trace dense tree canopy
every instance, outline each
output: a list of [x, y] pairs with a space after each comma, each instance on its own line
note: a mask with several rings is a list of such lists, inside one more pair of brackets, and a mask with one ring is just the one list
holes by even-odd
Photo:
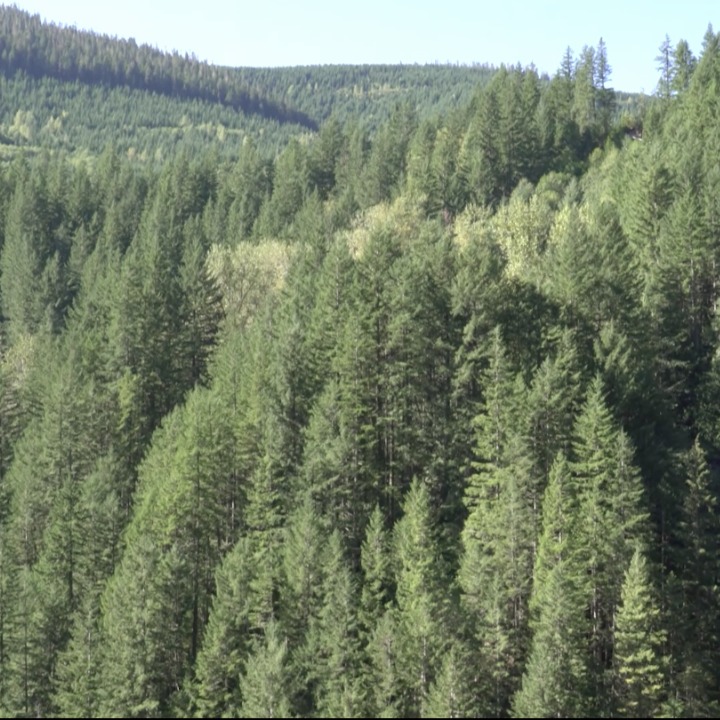
[[[2, 9], [2, 81], [0, 191], [0, 714], [41, 717], [297, 716], [709, 716], [718, 713], [720, 378], [717, 266], [720, 253], [718, 186], [720, 39], [709, 29], [697, 60], [685, 42], [661, 44], [658, 91], [643, 114], [621, 116], [606, 43], [565, 53], [552, 80], [529, 68], [345, 68], [233, 71], [40, 22], [18, 11]], [[42, 97], [68, 111], [83, 104], [86, 125], [107, 123], [103, 137], [41, 115]], [[154, 113], [156, 126], [186, 116], [184, 140], [137, 129]], [[275, 98], [273, 126], [251, 106], [257, 86]], [[475, 89], [431, 101], [432, 90], [451, 76]], [[335, 116], [317, 114], [310, 97], [338, 95]], [[367, 118], [377, 82], [399, 90], [377, 106]], [[350, 82], [364, 110], [342, 99]]]

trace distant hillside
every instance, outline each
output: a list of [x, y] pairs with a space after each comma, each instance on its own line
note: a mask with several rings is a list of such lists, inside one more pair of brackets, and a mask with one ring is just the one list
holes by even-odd
[[216, 135], [222, 139], [220, 152], [236, 154], [233, 140], [241, 143], [246, 135], [251, 135], [258, 146], [273, 152], [291, 137], [316, 130], [331, 116], [375, 130], [392, 112], [398, 103], [409, 103], [422, 119], [467, 104], [478, 87], [486, 84], [496, 70], [490, 66], [412, 65], [321, 66], [289, 68], [231, 68], [211, 65], [192, 56], [163, 52], [130, 39], [120, 39], [50, 23], [15, 7], [0, 7], [0, 75], [4, 78], [0, 103], [0, 141], [6, 143], [95, 150], [111, 141], [132, 152], [151, 155], [172, 136], [172, 144], [194, 145]]
[[195, 99], [218, 103], [249, 114], [257, 114], [281, 122], [291, 122], [316, 130], [318, 125], [307, 116], [286, 107], [254, 89], [243, 87], [241, 77], [230, 69], [212, 65], [177, 53], [165, 53], [146, 45], [137, 45], [133, 39], [124, 40], [43, 22], [39, 15], [31, 15], [14, 7], [0, 7], [0, 71], [7, 75], [22, 71], [35, 78], [51, 77], [63, 81], [122, 86], [187, 99]]
[[371, 128], [388, 118], [398, 102], [410, 102], [422, 119], [467, 104], [478, 87], [487, 85], [497, 69], [487, 65], [460, 66], [452, 65], [329, 65], [287, 68], [240, 68], [236, 70], [243, 84], [257, 92], [263, 90], [286, 105], [294, 108], [318, 122], [323, 122], [332, 115], [343, 121], [352, 119]]
[[143, 160], [161, 161], [167, 157], [185, 151], [193, 155], [213, 149], [222, 157], [236, 158], [246, 138], [251, 138], [263, 154], [273, 156], [285, 146], [291, 137], [300, 137], [313, 132], [302, 125], [279, 121], [256, 114], [244, 114], [224, 105], [196, 99], [190, 100], [125, 87], [62, 81], [52, 78], [34, 78], [21, 71], [10, 77], [0, 76], [0, 156], [12, 155], [21, 147], [24, 151], [46, 149], [97, 155], [110, 144], [127, 155]]
[[[331, 116], [344, 125], [356, 125], [373, 135], [399, 105], [409, 106], [420, 122], [468, 106], [498, 72], [492, 66], [410, 65], [313, 66], [289, 68], [231, 68], [211, 65], [192, 56], [163, 52], [147, 45], [46, 22], [15, 7], [0, 7], [0, 158], [14, 154], [17, 148], [62, 150], [67, 152], [97, 154], [107, 145], [146, 161], [159, 161], [182, 150], [191, 154], [211, 148], [221, 157], [236, 158], [249, 138], [263, 154], [274, 156], [292, 139], [314, 134]], [[617, 97], [616, 113], [637, 111], [638, 96]]]
[[120, 39], [41, 21], [40, 15], [33, 15], [13, 7], [0, 7], [0, 72], [9, 76], [20, 70], [35, 78], [50, 77], [62, 81], [127, 87], [185, 99], [196, 99], [220, 104], [248, 114], [258, 114], [277, 121], [294, 123], [312, 129], [332, 114], [349, 115], [388, 116], [390, 107], [399, 100], [408, 100], [413, 104], [436, 110], [467, 99], [479, 82], [484, 83], [493, 75], [493, 68], [486, 66], [465, 67], [444, 65], [327, 66], [271, 69], [259, 68], [231, 68], [212, 65], [191, 56], [162, 52], [147, 45], [139, 45], [132, 39]]

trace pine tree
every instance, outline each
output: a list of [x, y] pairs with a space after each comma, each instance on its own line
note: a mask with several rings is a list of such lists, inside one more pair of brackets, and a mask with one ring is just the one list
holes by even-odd
[[4, 715], [9, 715], [15, 712], [14, 669], [15, 665], [13, 657], [14, 651], [13, 644], [16, 624], [18, 620], [17, 614], [20, 609], [18, 602], [18, 569], [9, 542], [8, 533], [0, 521], [0, 711]]
[[614, 666], [617, 685], [617, 708], [621, 717], [656, 717], [661, 710], [665, 681], [661, 649], [666, 638], [661, 628], [660, 610], [655, 599], [646, 562], [640, 550], [636, 549], [625, 577], [622, 589], [622, 602], [617, 614], [614, 638]]
[[317, 514], [310, 498], [305, 498], [289, 518], [285, 529], [283, 547], [283, 567], [280, 606], [280, 616], [286, 631], [289, 652], [288, 665], [296, 680], [292, 688], [293, 707], [302, 715], [308, 715], [312, 710], [316, 690], [317, 660], [311, 630], [319, 621], [323, 603], [322, 594], [326, 569], [323, 550], [327, 540], [320, 518]]
[[655, 59], [657, 64], [657, 68], [660, 73], [660, 80], [658, 81], [657, 92], [660, 97], [667, 100], [671, 97], [674, 77], [673, 56], [671, 50], [670, 37], [666, 34], [665, 38], [659, 48], [659, 54]]
[[597, 118], [601, 133], [601, 138], [607, 138], [610, 129], [615, 103], [615, 97], [614, 92], [611, 88], [607, 87], [612, 70], [607, 58], [607, 49], [602, 36], [598, 43], [595, 59], [596, 63], [595, 67], [596, 73], [595, 83], [596, 91], [596, 98]]
[[573, 115], [581, 133], [586, 137], [595, 129], [596, 115], [596, 89], [595, 80], [597, 71], [596, 66], [597, 59], [594, 47], [585, 46], [576, 64], [574, 78]]
[[198, 715], [204, 717], [236, 716], [240, 713], [242, 705], [240, 678], [244, 673], [252, 639], [250, 620], [252, 596], [250, 589], [251, 579], [258, 570], [254, 566], [250, 543], [246, 538], [241, 538], [223, 560], [216, 572], [216, 593], [201, 647], [195, 666], [196, 681], [192, 691], [193, 704]]
[[384, 521], [380, 508], [376, 506], [368, 522], [361, 552], [361, 565], [363, 577], [362, 589], [360, 597], [360, 613], [363, 631], [366, 636], [371, 635], [376, 624], [385, 612], [392, 597], [392, 586], [390, 550], [390, 540], [384, 526]]
[[98, 590], [84, 594], [81, 605], [74, 618], [71, 638], [67, 647], [58, 658], [55, 681], [56, 689], [54, 700], [60, 717], [75, 718], [88, 718], [95, 717], [100, 713], [98, 692], [100, 684], [98, 669], [102, 661], [102, 643], [103, 639], [100, 623], [100, 600]]
[[572, 428], [581, 400], [581, 377], [578, 355], [572, 333], [564, 332], [559, 339], [554, 356], [545, 359], [534, 375], [527, 402], [528, 441], [533, 463], [532, 509], [533, 523], [540, 535], [540, 510], [542, 494], [547, 483], [552, 465], [558, 453], [568, 454], [570, 450]]
[[650, 284], [652, 309], [656, 321], [663, 386], [669, 394], [678, 412], [691, 427], [697, 411], [697, 389], [701, 374], [709, 364], [712, 309], [716, 294], [712, 274], [717, 252], [706, 224], [697, 193], [686, 187], [680, 191], [668, 212], [663, 232], [659, 236], [656, 270]]
[[264, 638], [255, 641], [243, 675], [240, 684], [243, 699], [240, 715], [246, 718], [279, 718], [290, 717], [292, 710], [288, 685], [287, 664], [287, 640], [283, 639], [280, 628], [275, 622], [270, 622], [266, 627]]
[[262, 207], [272, 192], [272, 165], [261, 157], [254, 143], [251, 140], [243, 144], [237, 164], [225, 186], [231, 199], [226, 218], [227, 225], [226, 236], [211, 237], [214, 242], [228, 242], [232, 245], [251, 236]]
[[308, 173], [307, 150], [296, 140], [292, 140], [276, 160], [274, 173], [272, 194], [269, 200], [263, 204], [254, 230], [259, 236], [269, 238], [277, 237], [287, 232], [304, 202], [308, 189]]
[[719, 532], [715, 497], [706, 458], [698, 440], [685, 456], [685, 485], [678, 531], [679, 546], [676, 550], [675, 562], [682, 590], [682, 606], [678, 608], [681, 618], [672, 625], [678, 630], [678, 647], [676, 658], [682, 668], [678, 680], [680, 699], [688, 715], [704, 716], [713, 714], [717, 708], [718, 695], [716, 691], [717, 663], [717, 625], [720, 612], [720, 599], [717, 580], [720, 569], [720, 549], [718, 545]]
[[680, 40], [674, 50], [674, 73], [672, 83], [672, 90], [677, 93], [681, 93], [685, 91], [689, 88], [692, 75], [696, 65], [696, 61], [689, 47], [688, 43], [684, 40]]
[[491, 695], [498, 704], [490, 707], [492, 715], [505, 713], [509, 699], [517, 685], [528, 642], [528, 608], [535, 536], [532, 520], [532, 505], [530, 457], [519, 419], [519, 406], [526, 390], [521, 380], [512, 381], [498, 331], [493, 334], [489, 367], [485, 374], [485, 410], [476, 418], [475, 472], [468, 481], [465, 500], [469, 515], [462, 532], [463, 551], [458, 576], [464, 606], [470, 624], [475, 630], [480, 656], [489, 659]]
[[398, 635], [396, 609], [391, 607], [378, 619], [374, 632], [367, 646], [368, 663], [369, 667], [365, 678], [369, 699], [368, 703], [369, 715], [386, 718], [398, 718], [405, 717], [401, 686], [401, 680], [403, 669], [399, 664]]
[[100, 713], [109, 716], [122, 715], [132, 717], [162, 716], [168, 713], [174, 701], [174, 694], [182, 684], [187, 673], [191, 642], [189, 628], [192, 622], [186, 582], [188, 567], [176, 545], [161, 549], [147, 536], [141, 536], [128, 545], [121, 564], [104, 592], [102, 630], [104, 639], [100, 686]]
[[468, 718], [481, 716], [485, 713], [478, 713], [474, 688], [474, 669], [472, 661], [472, 655], [461, 641], [453, 639], [443, 658], [441, 667], [435, 680], [429, 690], [422, 708], [422, 718]]
[[593, 671], [598, 699], [603, 697], [603, 672], [608, 669], [612, 654], [612, 638], [613, 618], [620, 599], [623, 567], [628, 563], [638, 542], [644, 544], [649, 541], [647, 512], [644, 507], [643, 490], [639, 474], [633, 463], [633, 451], [627, 436], [616, 428], [604, 401], [601, 381], [597, 377], [590, 386], [584, 406], [575, 425], [572, 468], [578, 496], [578, 555], [587, 573], [584, 590], [591, 623], [590, 646], [594, 664]]
[[322, 717], [360, 717], [364, 711], [364, 699], [360, 680], [361, 662], [362, 658], [359, 637], [357, 597], [357, 585], [345, 556], [340, 535], [336, 532], [331, 535], [326, 551], [326, 576], [323, 583], [323, 605], [316, 622], [311, 629], [313, 636], [308, 642], [315, 655], [314, 671], [318, 677], [315, 706]]
[[183, 305], [181, 309], [178, 372], [182, 378], [181, 382], [184, 387], [189, 388], [200, 382], [207, 382], [208, 360], [214, 348], [222, 314], [220, 294], [215, 280], [210, 276], [206, 264], [205, 250], [201, 239], [199, 219], [191, 219], [186, 225], [183, 233], [185, 237], [182, 262], [180, 269], [180, 287]]
[[500, 122], [501, 114], [499, 104], [497, 80], [485, 88], [480, 98], [476, 115], [471, 121], [462, 143], [459, 159], [460, 166], [466, 169], [466, 180], [472, 198], [481, 205], [494, 205], [502, 196], [502, 186], [500, 180], [500, 163], [501, 151]]
[[446, 573], [441, 560], [437, 529], [431, 511], [429, 495], [426, 486], [414, 480], [404, 501], [404, 515], [394, 529], [397, 590], [397, 658], [400, 681], [399, 688], [404, 716], [418, 715], [433, 680], [440, 669], [441, 658], [446, 649], [447, 625], [448, 620], [447, 589], [444, 580]]
[[585, 717], [592, 707], [589, 691], [588, 659], [586, 646], [587, 622], [583, 605], [583, 569], [577, 551], [577, 504], [570, 470], [563, 455], [559, 454], [554, 462], [543, 501], [543, 527], [535, 563], [532, 595], [530, 600], [533, 634], [531, 648], [521, 687], [513, 701], [515, 717]]

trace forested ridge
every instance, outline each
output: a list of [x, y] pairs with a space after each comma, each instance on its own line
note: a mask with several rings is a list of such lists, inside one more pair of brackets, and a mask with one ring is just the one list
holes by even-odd
[[51, 143], [16, 149], [0, 167], [0, 712], [13, 717], [219, 717], [714, 716], [720, 711], [718, 466], [720, 462], [720, 329], [717, 312], [720, 247], [720, 37], [709, 28], [696, 59], [686, 42], [661, 44], [657, 95], [629, 115], [613, 90], [606, 44], [565, 52], [555, 76], [543, 80], [534, 68], [499, 67], [466, 98], [432, 114], [405, 100], [376, 125], [332, 115], [314, 132], [287, 137], [274, 154], [248, 136], [228, 158], [209, 135], [148, 162], [117, 146], [69, 153]]
[[52, 24], [14, 7], [0, 6], [0, 154], [11, 157], [18, 146], [26, 151], [47, 148], [69, 152], [98, 154], [109, 144], [139, 160], [161, 163], [180, 153], [206, 153], [211, 144], [222, 157], [236, 160], [244, 139], [249, 137], [264, 154], [275, 154], [292, 137], [303, 138], [314, 134], [322, 123], [333, 117], [343, 123], [356, 123], [373, 132], [389, 117], [397, 103], [410, 103], [423, 119], [467, 104], [478, 86], [489, 81], [496, 69], [490, 66], [414, 65], [315, 66], [284, 68], [234, 68], [215, 66], [178, 51], [167, 53], [137, 42]]

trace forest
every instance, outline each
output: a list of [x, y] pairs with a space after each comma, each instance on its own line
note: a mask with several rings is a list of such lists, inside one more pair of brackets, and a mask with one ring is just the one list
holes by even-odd
[[531, 67], [369, 66], [230, 71], [123, 41], [46, 24], [15, 9], [1, 8], [0, 30], [0, 717], [711, 717], [720, 714], [720, 37], [710, 26], [696, 55], [685, 40], [659, 39], [658, 86], [652, 98], [615, 93], [606, 43], [563, 52], [552, 78]]

